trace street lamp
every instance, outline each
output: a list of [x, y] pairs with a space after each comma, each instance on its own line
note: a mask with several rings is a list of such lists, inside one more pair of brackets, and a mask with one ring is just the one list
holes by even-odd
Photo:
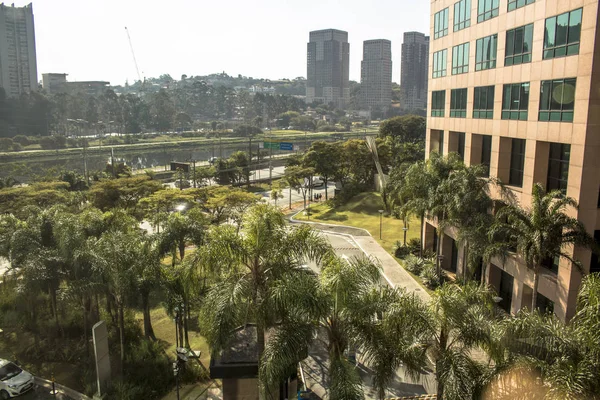
[[384, 211], [385, 210], [382, 209], [378, 210], [378, 211], [380, 215], [380, 240], [382, 240], [382, 219]]
[[179, 400], [180, 399], [179, 392], [178, 374], [179, 370], [178, 359], [177, 361], [173, 362], [172, 367], [173, 365], [173, 371], [175, 379], [177, 396], [177, 400]]
[[409, 229], [409, 228], [405, 226], [401, 229], [403, 230], [403, 238], [404, 246], [406, 246], [406, 242], [407, 232]]

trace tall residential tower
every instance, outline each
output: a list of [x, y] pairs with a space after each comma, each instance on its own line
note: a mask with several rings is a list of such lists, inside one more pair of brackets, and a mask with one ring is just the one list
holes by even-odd
[[32, 4], [23, 7], [5, 6], [3, 2], [0, 6], [0, 85], [6, 92], [7, 96], [18, 96], [24, 92], [35, 90], [38, 86], [34, 23]]
[[315, 101], [333, 105], [342, 109], [347, 105], [349, 98], [349, 52], [348, 33], [340, 30], [328, 29], [310, 32], [310, 40], [307, 46], [307, 79], [306, 102], [311, 103]]
[[429, 57], [429, 37], [420, 32], [405, 32], [402, 46], [401, 63], [401, 105], [404, 110], [425, 110], [427, 106], [428, 63]]
[[[561, 1], [551, 0], [504, 1], [464, 0], [431, 0], [431, 50], [426, 152], [457, 153], [467, 165], [481, 164], [485, 166], [491, 178], [500, 179], [525, 209], [531, 205], [533, 184], [540, 183], [547, 190], [559, 190], [578, 201], [579, 209], [569, 208], [566, 212], [584, 224], [590, 234], [600, 239], [600, 62], [600, 39], [598, 1], [580, 0]], [[534, 272], [513, 252], [507, 257], [493, 258], [490, 263], [479, 265], [476, 272], [498, 292], [501, 307], [512, 314], [533, 303]], [[569, 320], [574, 314], [582, 273], [566, 256], [545, 261], [539, 276], [537, 307], [552, 311], [562, 320]], [[465, 267], [464, 245], [458, 243], [455, 230], [447, 229], [442, 234], [443, 267], [462, 276]], [[566, 247], [562, 250], [582, 265], [583, 273], [600, 271], [599, 258], [586, 249]], [[429, 219], [425, 226], [425, 247], [433, 248], [437, 222]]]
[[383, 39], [364, 41], [363, 48], [363, 60], [361, 64], [361, 108], [368, 110], [377, 110], [385, 113], [389, 108], [391, 104], [392, 82], [392, 72], [391, 41]]

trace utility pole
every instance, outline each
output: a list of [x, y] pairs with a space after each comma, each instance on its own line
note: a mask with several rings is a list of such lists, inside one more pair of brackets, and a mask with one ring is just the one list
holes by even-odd
[[185, 161], [192, 162], [192, 173], [193, 187], [196, 188], [197, 188], [196, 179], [196, 162], [198, 161], [193, 158], [191, 158]]

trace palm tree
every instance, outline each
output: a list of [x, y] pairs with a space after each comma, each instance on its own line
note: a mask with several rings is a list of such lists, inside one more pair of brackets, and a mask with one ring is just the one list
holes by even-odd
[[[256, 324], [259, 365], [261, 371], [265, 347], [265, 334], [268, 329], [277, 329], [286, 319], [302, 317], [308, 308], [314, 314], [320, 305], [315, 295], [317, 286], [315, 276], [301, 266], [309, 260], [319, 262], [331, 252], [331, 247], [324, 238], [307, 226], [291, 227], [286, 225], [283, 214], [273, 206], [259, 204], [252, 207], [245, 215], [240, 233], [231, 225], [216, 226], [209, 234], [207, 244], [198, 249], [195, 255], [196, 265], [200, 268], [214, 273], [218, 282], [209, 292], [202, 313], [202, 322], [208, 343], [214, 353], [226, 346], [235, 328], [250, 323]], [[290, 347], [290, 351], [299, 350]]]
[[600, 321], [600, 275], [596, 273], [584, 277], [577, 299], [577, 310], [573, 319], [566, 324], [562, 322], [552, 313], [541, 314], [538, 309], [533, 312], [525, 309], [520, 311], [515, 318], [507, 319], [502, 326], [502, 336], [505, 346], [511, 351], [510, 360], [513, 365], [522, 366], [531, 370], [541, 377], [545, 398], [573, 400], [580, 399], [597, 399], [600, 392], [600, 334], [598, 328]]
[[206, 219], [199, 209], [193, 209], [184, 214], [178, 212], [170, 214], [168, 217], [162, 233], [159, 234], [158, 244], [160, 255], [172, 254], [172, 264], [174, 265], [178, 255], [181, 262], [184, 260], [187, 241], [197, 245], [203, 244], [202, 243], [207, 223]]
[[468, 272], [473, 270], [475, 265], [482, 257], [487, 247], [487, 243], [481, 239], [487, 238], [488, 227], [491, 225], [492, 219], [488, 212], [493, 203], [489, 193], [489, 186], [497, 182], [494, 180], [484, 179], [486, 172], [485, 168], [479, 164], [465, 168], [459, 169], [450, 174], [441, 184], [440, 190], [443, 194], [443, 200], [445, 205], [446, 217], [440, 228], [453, 227], [457, 230], [457, 241], [464, 244], [463, 280], [467, 280], [469, 276]]
[[135, 276], [139, 269], [137, 263], [144, 262], [142, 237], [139, 233], [107, 232], [98, 239], [91, 245], [94, 250], [93, 256], [94, 268], [102, 277], [109, 293], [117, 308], [117, 319], [119, 330], [121, 373], [122, 377], [125, 357], [125, 327], [124, 315], [126, 299], [135, 288]]
[[[329, 256], [322, 266], [318, 289], [313, 295], [320, 304], [320, 314], [317, 318], [304, 320], [302, 316], [311, 316], [310, 310], [300, 313], [300, 317], [280, 324], [276, 335], [272, 336], [266, 345], [261, 372], [262, 377], [270, 384], [278, 383], [289, 374], [289, 366], [297, 362], [301, 355], [300, 351], [309, 347], [313, 339], [311, 333], [316, 328], [326, 333], [329, 362], [329, 385], [330, 399], [341, 400], [364, 399], [362, 381], [357, 369], [348, 360], [348, 351], [352, 349], [360, 350], [364, 356], [364, 361], [374, 368], [379, 398], [384, 399], [385, 390], [393, 378], [395, 371], [403, 364], [413, 373], [425, 367], [425, 343], [421, 341], [424, 329], [416, 329], [415, 320], [403, 319], [402, 328], [394, 331], [394, 335], [386, 335], [391, 327], [383, 323], [391, 320], [396, 325], [404, 314], [413, 317], [420, 312], [426, 312], [425, 306], [413, 296], [387, 287], [381, 287], [381, 267], [373, 260], [364, 256], [346, 260]], [[383, 322], [377, 315], [395, 314], [396, 319], [384, 318]]]
[[541, 184], [537, 183], [533, 187], [531, 208], [524, 208], [515, 203], [509, 204], [498, 211], [494, 224], [490, 233], [497, 242], [495, 247], [498, 252], [514, 248], [523, 259], [527, 268], [533, 272], [534, 278], [531, 309], [536, 310], [539, 275], [544, 263], [557, 257], [563, 257], [570, 261], [573, 265], [582, 271], [582, 265], [580, 261], [573, 258], [564, 248], [570, 245], [595, 248], [594, 240], [587, 232], [584, 225], [576, 219], [568, 216], [566, 212], [567, 207], [578, 208], [577, 202], [560, 191], [545, 192]]

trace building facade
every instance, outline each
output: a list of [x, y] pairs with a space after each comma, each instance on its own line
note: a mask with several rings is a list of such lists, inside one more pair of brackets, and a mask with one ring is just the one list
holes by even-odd
[[25, 92], [36, 90], [38, 85], [37, 78], [37, 67], [34, 22], [32, 4], [22, 7], [6, 6], [3, 2], [0, 6], [0, 87], [3, 87], [8, 96], [16, 97]]
[[[598, 14], [598, 1], [586, 0], [557, 1], [551, 0], [432, 0], [431, 5], [431, 49], [426, 152], [459, 153], [467, 165], [482, 164], [488, 166], [489, 176], [503, 181], [525, 208], [530, 205], [533, 185], [539, 182], [547, 189], [559, 189], [579, 202], [579, 208], [567, 211], [582, 222], [590, 233], [600, 239], [600, 80]], [[582, 279], [582, 273], [566, 258], [548, 261], [539, 279], [538, 307], [552, 310], [560, 319], [567, 320], [574, 316], [576, 295]], [[498, 291], [501, 306], [511, 314], [532, 303], [533, 274], [514, 253], [506, 259], [495, 259], [481, 270], [487, 282]], [[462, 274], [464, 250], [456, 241], [456, 233], [446, 229], [442, 244], [443, 268]], [[585, 273], [600, 271], [598, 258], [585, 249], [564, 249], [582, 263]], [[430, 219], [425, 226], [425, 246], [433, 248], [436, 222]]]
[[84, 94], [92, 96], [97, 96], [101, 95], [109, 88], [110, 82], [104, 81], [79, 81], [67, 82], [67, 74], [63, 73], [44, 73], [42, 76], [42, 88], [49, 94], [67, 93], [68, 94]]
[[49, 95], [59, 93], [64, 91], [67, 81], [67, 73], [43, 73], [42, 76], [42, 87]]
[[385, 113], [389, 108], [391, 104], [392, 84], [392, 70], [391, 41], [383, 39], [363, 41], [363, 59], [361, 63], [361, 81], [360, 92], [361, 108], [364, 110], [378, 110]]
[[406, 110], [425, 110], [427, 106], [429, 53], [429, 37], [420, 32], [405, 32], [402, 46], [401, 63], [401, 107]]
[[307, 77], [306, 102], [311, 103], [316, 101], [326, 104], [331, 104], [341, 109], [345, 108], [349, 100], [349, 53], [348, 32], [334, 29], [327, 29], [310, 32], [307, 48]]

